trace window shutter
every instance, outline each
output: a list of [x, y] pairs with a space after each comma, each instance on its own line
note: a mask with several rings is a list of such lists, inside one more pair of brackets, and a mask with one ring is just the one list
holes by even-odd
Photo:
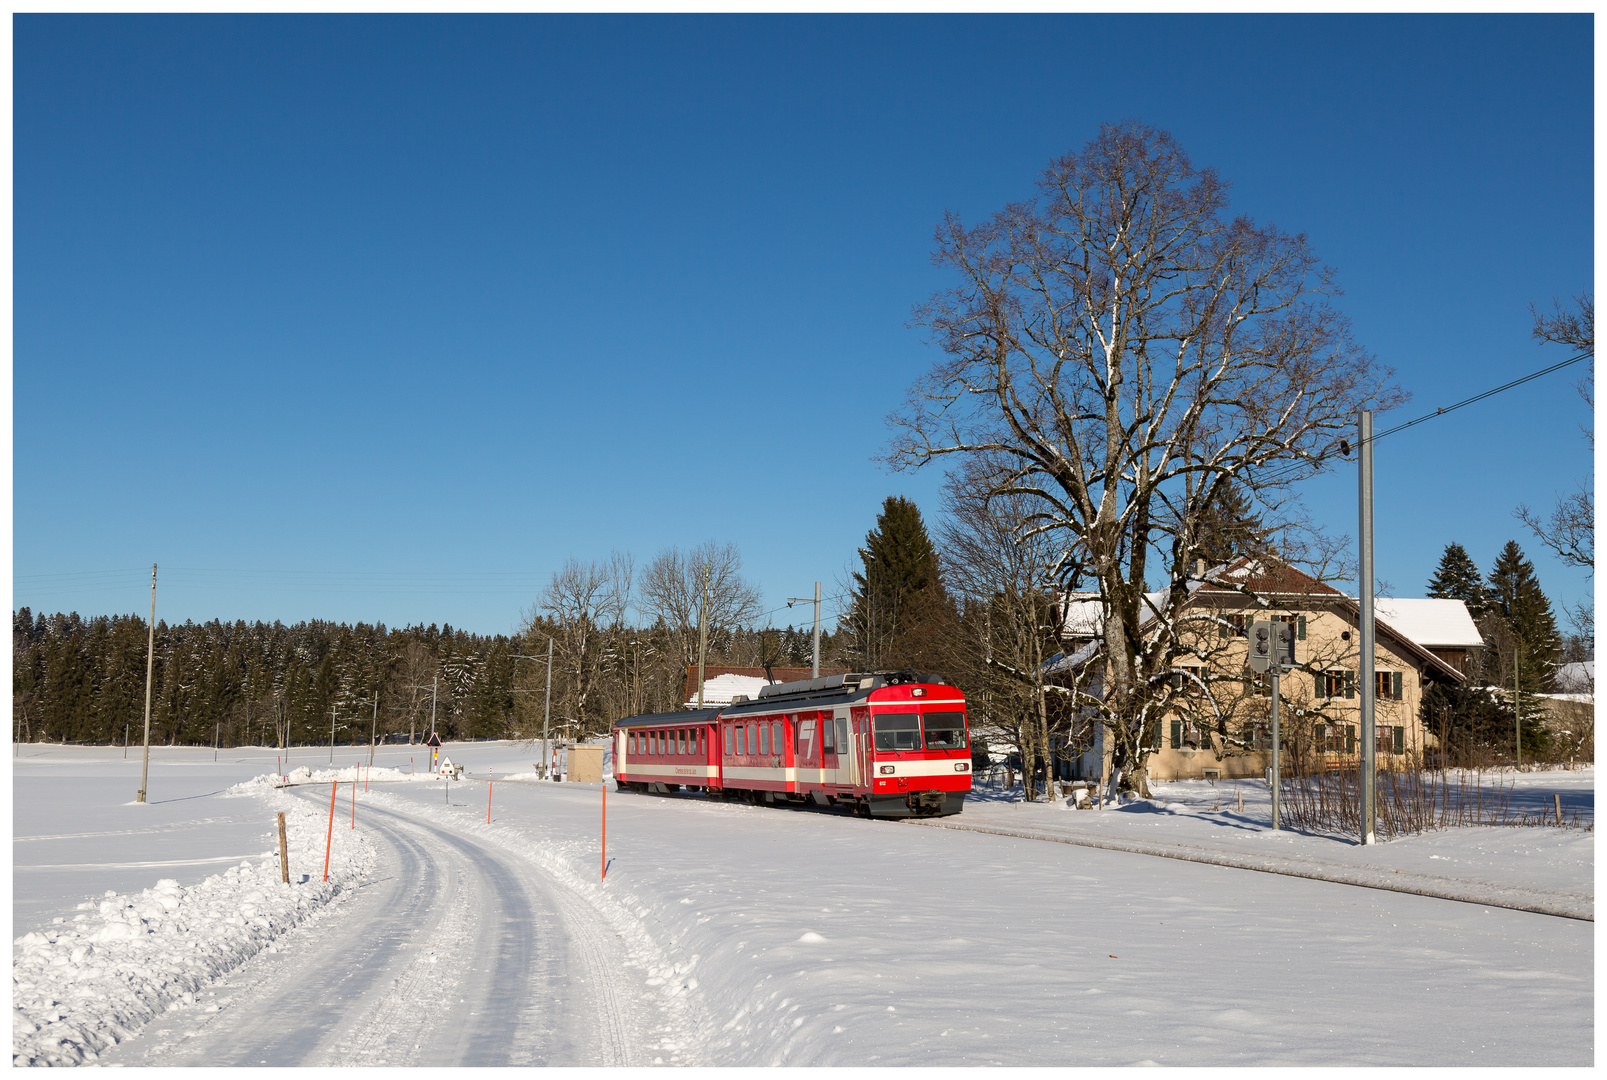
[[1181, 749], [1181, 719], [1174, 718], [1171, 722], [1171, 749]]
[[1345, 750], [1346, 754], [1354, 754], [1356, 750], [1356, 729], [1355, 725], [1345, 725]]
[[1353, 699], [1356, 693], [1355, 682], [1355, 673], [1350, 671], [1345, 671], [1345, 697], [1348, 699]]
[[1307, 623], [1306, 616], [1302, 615], [1297, 618], [1297, 640], [1306, 640], [1307, 632], [1306, 627]]
[[1226, 639], [1230, 637], [1231, 629], [1225, 621], [1219, 625], [1219, 639]]
[[1393, 752], [1400, 755], [1404, 750], [1404, 727], [1398, 725], [1393, 728]]
[[1402, 700], [1403, 692], [1403, 676], [1401, 672], [1394, 672], [1392, 675], [1392, 696], [1394, 700]]

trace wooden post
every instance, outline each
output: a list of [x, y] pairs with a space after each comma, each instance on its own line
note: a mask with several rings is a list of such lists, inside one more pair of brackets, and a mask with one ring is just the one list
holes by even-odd
[[284, 812], [278, 812], [277, 821], [282, 883], [289, 884], [287, 841], [285, 817]]
[[1557, 826], [1561, 826], [1563, 822], [1560, 801], [1560, 793], [1554, 793], [1554, 802], [1556, 821]]
[[332, 791], [328, 830], [328, 835], [326, 839], [326, 860], [324, 869], [323, 880], [327, 882], [330, 859], [330, 854], [332, 847], [332, 838], [333, 816], [336, 796], [338, 791], [338, 779], [332, 783]]
[[1238, 792], [1238, 812], [1242, 814], [1243, 810], [1243, 793], [1241, 788]]

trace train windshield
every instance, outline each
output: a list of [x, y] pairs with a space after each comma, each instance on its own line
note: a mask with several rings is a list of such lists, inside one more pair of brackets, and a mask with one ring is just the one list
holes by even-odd
[[874, 716], [874, 730], [875, 748], [879, 751], [912, 751], [920, 749], [920, 731], [919, 718], [916, 713], [883, 713]]
[[964, 717], [962, 712], [929, 712], [924, 715], [925, 750], [954, 750], [965, 749], [967, 745]]

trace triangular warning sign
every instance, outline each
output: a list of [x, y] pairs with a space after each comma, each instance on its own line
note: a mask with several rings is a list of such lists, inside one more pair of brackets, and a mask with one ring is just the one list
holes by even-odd
[[425, 745], [436, 748], [440, 747], [442, 745], [438, 734], [432, 733]]

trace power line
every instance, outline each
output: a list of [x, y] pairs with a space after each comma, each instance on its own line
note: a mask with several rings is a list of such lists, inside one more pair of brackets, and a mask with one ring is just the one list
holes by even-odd
[[[1374, 434], [1370, 441], [1375, 443], [1380, 439], [1441, 416], [1514, 388], [1583, 360], [1592, 358], [1594, 353], [1586, 352], [1508, 382], [1501, 385]], [[1318, 454], [1261, 474], [1261, 480], [1272, 480], [1292, 474], [1337, 456], [1348, 458], [1351, 446], [1348, 440], [1342, 439], [1337, 444]]]

